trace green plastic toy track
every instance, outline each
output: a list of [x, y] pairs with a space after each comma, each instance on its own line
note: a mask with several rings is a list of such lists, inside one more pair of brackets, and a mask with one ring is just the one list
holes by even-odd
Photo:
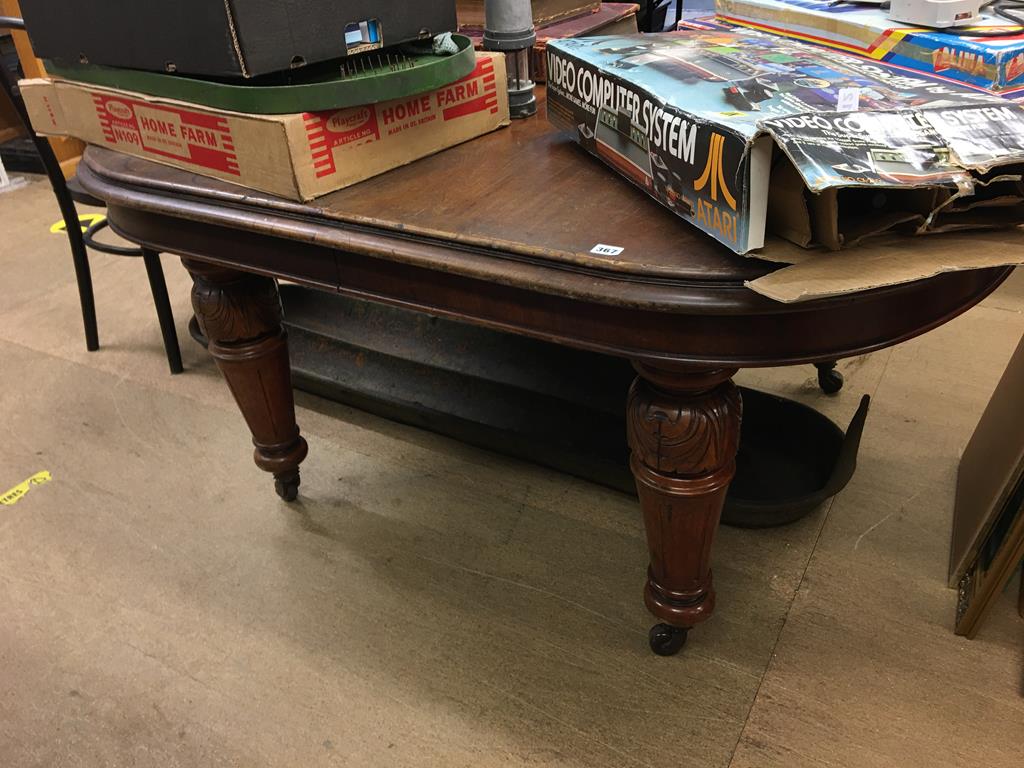
[[46, 63], [48, 74], [68, 80], [188, 102], [217, 109], [256, 114], [284, 114], [325, 111], [407, 97], [442, 87], [471, 73], [475, 66], [475, 53], [470, 39], [460, 35], [452, 35], [459, 51], [451, 55], [442, 56], [405, 49], [401, 52], [386, 50], [364, 54], [356, 58], [326, 63], [280, 75], [261, 78], [249, 84], [216, 81], [185, 76], [90, 65], [69, 65], [51, 61]]

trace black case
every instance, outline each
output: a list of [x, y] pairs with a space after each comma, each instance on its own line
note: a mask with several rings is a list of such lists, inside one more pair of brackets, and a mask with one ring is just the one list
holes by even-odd
[[381, 45], [388, 46], [457, 29], [455, 0], [418, 0], [414, 3], [391, 0], [176, 0], [170, 3], [147, 0], [21, 0], [21, 9], [37, 56], [67, 64], [83, 63], [213, 77], [254, 77], [361, 52], [348, 47], [345, 40], [346, 26], [374, 19], [379, 24]]

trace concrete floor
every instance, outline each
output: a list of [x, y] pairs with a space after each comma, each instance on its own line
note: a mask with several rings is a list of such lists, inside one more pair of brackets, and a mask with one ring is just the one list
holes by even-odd
[[301, 503], [288, 507], [252, 463], [247, 432], [211, 361], [187, 336], [189, 279], [173, 257], [164, 260], [188, 372], [169, 377], [141, 262], [94, 255], [102, 351], [86, 353], [66, 239], [47, 231], [59, 214], [47, 186], [38, 181], [0, 198], [0, 493], [42, 469], [54, 477], [12, 506], [0, 506], [0, 766], [561, 766], [600, 767], [1020, 766], [1024, 761], [1024, 626], [1008, 590], [974, 642], [951, 634], [955, 595], [944, 584], [957, 458], [1024, 328], [1024, 279], [1014, 279], [977, 309], [922, 339], [842, 364], [848, 385], [835, 399], [818, 393], [809, 367], [742, 374], [743, 381], [808, 402], [845, 424], [865, 391], [875, 398], [855, 479], [828, 508], [788, 528], [760, 531], [721, 529], [716, 550], [717, 612], [676, 659], [655, 658], [646, 647], [647, 614], [639, 597], [646, 551], [635, 503], [620, 494], [300, 394], [299, 419], [310, 446]]

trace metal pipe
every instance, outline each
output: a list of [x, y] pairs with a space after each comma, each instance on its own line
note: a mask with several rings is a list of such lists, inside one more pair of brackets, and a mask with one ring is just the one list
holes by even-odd
[[532, 5], [530, 0], [485, 0], [485, 26], [483, 38], [484, 50], [499, 51], [505, 53], [510, 112], [513, 118], [524, 118], [536, 114], [537, 108], [531, 69], [532, 50], [537, 38], [533, 24]]

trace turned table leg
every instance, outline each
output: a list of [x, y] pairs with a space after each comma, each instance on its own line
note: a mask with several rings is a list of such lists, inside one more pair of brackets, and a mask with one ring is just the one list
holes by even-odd
[[296, 425], [286, 334], [282, 326], [282, 309], [276, 281], [271, 278], [237, 271], [189, 259], [182, 259], [193, 279], [192, 303], [200, 327], [209, 342], [209, 349], [224, 377], [251, 431], [255, 447], [254, 458], [258, 467], [273, 474], [277, 492], [284, 500], [291, 501], [297, 497], [299, 482], [299, 466], [309, 450]]
[[651, 649], [663, 656], [674, 654], [683, 646], [688, 630], [711, 616], [715, 600], [710, 563], [712, 544], [730, 481], [735, 473], [735, 457], [738, 449], [741, 414], [740, 394], [731, 379], [736, 369], [702, 370], [639, 362], [633, 364], [639, 374], [630, 391], [627, 407], [627, 431], [631, 454], [631, 467], [638, 489], [650, 554], [650, 563], [645, 591], [645, 605], [662, 622], [650, 630]]

